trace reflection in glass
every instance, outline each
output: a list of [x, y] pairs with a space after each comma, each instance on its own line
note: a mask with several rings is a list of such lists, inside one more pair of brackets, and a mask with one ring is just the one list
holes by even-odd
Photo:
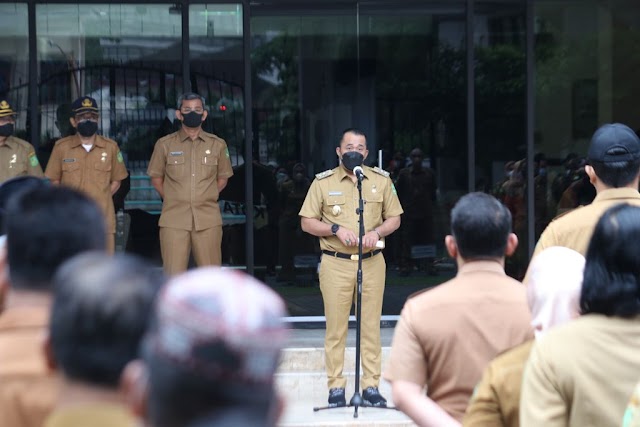
[[[476, 175], [475, 180], [476, 190], [491, 193], [508, 207], [512, 215], [513, 229], [519, 240], [518, 248], [513, 256], [506, 259], [506, 270], [508, 274], [521, 280], [528, 264], [527, 226], [526, 113], [526, 92], [525, 11], [522, 4], [488, 1], [476, 2], [474, 29], [475, 82]], [[534, 173], [536, 218], [541, 222], [536, 224], [536, 231], [543, 229], [548, 219], [546, 198], [547, 190], [547, 177], [537, 167]], [[542, 153], [535, 158], [543, 158]]]
[[28, 83], [29, 79], [28, 64], [28, 18], [27, 5], [23, 3], [2, 3], [0, 7], [0, 55], [0, 98], [6, 98], [18, 115], [16, 116], [15, 135], [20, 138], [29, 141], [29, 136], [26, 129], [27, 123]]
[[124, 204], [131, 217], [130, 229], [136, 238], [130, 240], [130, 250], [159, 260], [159, 248], [155, 215], [160, 211], [161, 201], [146, 176], [146, 168], [154, 145], [157, 139], [173, 131], [173, 123], [176, 99], [182, 90], [181, 61], [181, 14], [170, 5], [134, 4], [36, 4], [36, 21], [38, 41], [38, 67], [39, 109], [41, 116], [41, 136], [40, 153], [45, 164], [56, 140], [70, 134], [72, 130], [69, 125], [70, 103], [79, 96], [86, 95], [96, 98], [100, 111], [99, 130], [101, 134], [117, 141], [123, 152], [130, 175], [131, 187]]

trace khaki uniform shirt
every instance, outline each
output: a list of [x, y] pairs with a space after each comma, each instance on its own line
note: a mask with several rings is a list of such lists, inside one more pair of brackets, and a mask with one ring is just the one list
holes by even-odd
[[222, 220], [218, 203], [218, 194], [217, 179], [231, 177], [233, 173], [226, 142], [215, 135], [201, 131], [196, 139], [192, 141], [182, 128], [179, 131], [164, 137], [157, 141], [149, 164], [147, 174], [152, 177], [163, 177], [164, 201], [159, 226], [188, 230], [202, 230], [221, 225]]
[[107, 138], [97, 135], [94, 145], [89, 152], [85, 150], [78, 135], [74, 135], [59, 140], [54, 147], [45, 172], [46, 176], [53, 181], [58, 181], [62, 184], [84, 192], [98, 204], [105, 216], [107, 227], [107, 233], [115, 233], [115, 214], [111, 190], [111, 183], [125, 179], [128, 174], [123, 161], [122, 155], [116, 142]]
[[[308, 218], [315, 218], [329, 224], [337, 224], [359, 234], [359, 215], [355, 212], [358, 207], [359, 195], [357, 187], [345, 170], [341, 165], [336, 168], [317, 174], [309, 189], [299, 215]], [[400, 216], [403, 212], [394, 186], [386, 171], [376, 168], [364, 167], [364, 178], [362, 182], [362, 195], [364, 202], [364, 216], [365, 234], [381, 224], [384, 220], [390, 217]], [[337, 236], [331, 236], [319, 237], [321, 250], [326, 250], [354, 254], [358, 252], [358, 246], [345, 247]]]
[[406, 302], [395, 330], [388, 364], [383, 376], [387, 381], [403, 380], [427, 387], [427, 395], [453, 417], [461, 421], [473, 391], [487, 365], [497, 354], [533, 338], [530, 315], [524, 285], [506, 275], [501, 265], [492, 261], [475, 261], [463, 265], [454, 279], [411, 297]]
[[631, 318], [609, 317], [598, 314], [586, 314], [568, 323], [554, 328], [536, 340], [525, 369], [521, 395], [520, 422], [521, 427], [588, 427], [621, 426], [628, 402], [640, 377], [640, 315]]
[[103, 402], [97, 402], [95, 403], [85, 403], [74, 405], [69, 405], [54, 411], [47, 419], [43, 427], [77, 427], [81, 426], [102, 427], [138, 427], [143, 424], [137, 422], [130, 410], [123, 405], [119, 405]]
[[43, 173], [37, 157], [34, 150], [33, 146], [27, 142], [10, 135], [0, 147], [0, 183], [17, 176], [26, 175], [30, 175], [38, 177], [42, 177]]
[[43, 354], [43, 345], [49, 318], [49, 309], [44, 307], [9, 307], [0, 314], [0, 426], [24, 427], [28, 426], [41, 427], [43, 422], [53, 407], [57, 394], [57, 383], [55, 377], [49, 370]]
[[618, 188], [601, 191], [591, 204], [577, 208], [554, 219], [545, 229], [536, 245], [534, 256], [546, 248], [554, 246], [563, 246], [574, 250], [586, 256], [587, 249], [597, 222], [605, 211], [616, 204], [625, 203], [635, 205], [640, 205], [640, 194], [637, 190], [630, 188]]
[[523, 372], [534, 342], [531, 340], [512, 349], [502, 354], [492, 361], [485, 370], [481, 381], [476, 387], [463, 420], [463, 426], [468, 427], [519, 427], [520, 394]]

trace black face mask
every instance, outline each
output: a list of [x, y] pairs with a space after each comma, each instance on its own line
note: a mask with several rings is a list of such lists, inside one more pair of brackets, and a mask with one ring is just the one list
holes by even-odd
[[184, 113], [183, 118], [182, 122], [184, 126], [191, 128], [197, 128], [201, 126], [203, 114], [199, 114], [194, 111], [189, 112], [191, 113], [185, 114]]
[[80, 135], [84, 137], [90, 137], [97, 133], [98, 126], [97, 122], [96, 122], [89, 120], [84, 120], [86, 121], [82, 121], [77, 124], [77, 130]]
[[364, 160], [364, 155], [356, 151], [347, 151], [342, 156], [342, 164], [347, 170], [352, 171], [357, 166], [361, 166]]
[[11, 136], [14, 132], [14, 124], [12, 123], [8, 123], [1, 126], [0, 127], [0, 137], [6, 137]]

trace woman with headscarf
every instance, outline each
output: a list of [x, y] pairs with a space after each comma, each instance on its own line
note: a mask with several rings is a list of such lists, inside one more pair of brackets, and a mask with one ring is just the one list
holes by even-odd
[[629, 397], [632, 393], [640, 376], [640, 254], [640, 208], [620, 203], [606, 211], [597, 224], [587, 252], [582, 290], [580, 300], [581, 317], [560, 328], [555, 329], [536, 341], [525, 370], [522, 388], [520, 422], [523, 427], [538, 426], [552, 427], [556, 426], [597, 427], [621, 425]]

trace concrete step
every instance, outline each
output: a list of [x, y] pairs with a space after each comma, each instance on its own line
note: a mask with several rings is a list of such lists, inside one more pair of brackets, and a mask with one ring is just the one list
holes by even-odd
[[[314, 347], [310, 348], [288, 348], [284, 350], [283, 355], [276, 378], [277, 389], [285, 402], [285, 411], [278, 426], [287, 427], [362, 426], [382, 427], [389, 426], [415, 426], [402, 412], [392, 409], [366, 408], [358, 408], [358, 417], [354, 419], [354, 408], [336, 408], [314, 412], [313, 408], [327, 405], [328, 392], [324, 361], [324, 348]], [[347, 381], [346, 394], [347, 402], [354, 395], [355, 365], [355, 347], [347, 347], [345, 354], [345, 368], [343, 373]], [[389, 407], [393, 405], [389, 383], [381, 379], [379, 386], [381, 394], [388, 400]], [[390, 347], [382, 347], [382, 363], [383, 369], [389, 356]], [[360, 387], [358, 392], [362, 394]]]

